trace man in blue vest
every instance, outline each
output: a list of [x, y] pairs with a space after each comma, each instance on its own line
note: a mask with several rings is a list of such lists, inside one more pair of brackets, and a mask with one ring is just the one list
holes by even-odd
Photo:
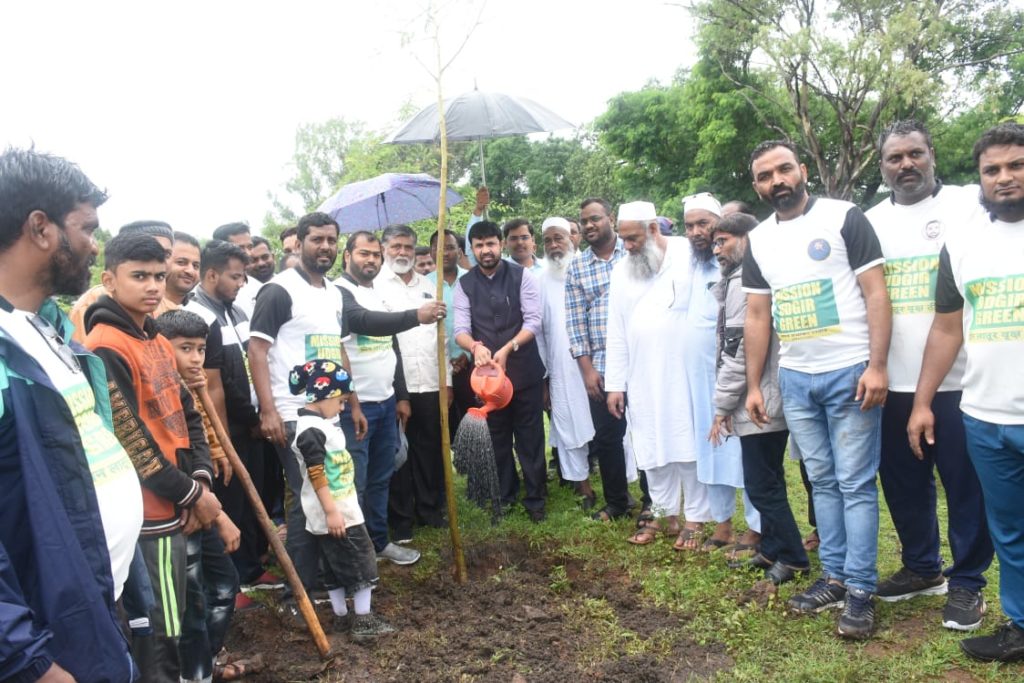
[[542, 408], [544, 368], [535, 339], [541, 328], [541, 301], [540, 288], [535, 276], [521, 266], [501, 258], [502, 238], [500, 229], [494, 222], [482, 221], [471, 226], [468, 237], [478, 264], [457, 282], [454, 293], [456, 343], [471, 354], [476, 367], [493, 364], [503, 369], [513, 385], [513, 397], [507, 408], [489, 413], [488, 424], [493, 443], [503, 505], [510, 506], [517, 500], [519, 481], [513, 457], [513, 439], [525, 482], [526, 494], [523, 503], [531, 520], [538, 523], [545, 518], [546, 483]]

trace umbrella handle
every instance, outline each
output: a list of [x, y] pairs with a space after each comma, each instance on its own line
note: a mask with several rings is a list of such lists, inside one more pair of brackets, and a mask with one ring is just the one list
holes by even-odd
[[[481, 167], [481, 174], [482, 184], [485, 188], [487, 186], [484, 156], [484, 151], [483, 138], [478, 139], [480, 163]], [[487, 215], [488, 211], [487, 208], [484, 209], [483, 217], [485, 220], [489, 217]]]

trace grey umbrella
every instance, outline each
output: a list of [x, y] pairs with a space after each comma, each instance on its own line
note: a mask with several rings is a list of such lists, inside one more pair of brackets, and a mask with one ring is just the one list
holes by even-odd
[[[481, 173], [485, 185], [486, 179], [483, 150], [483, 140], [493, 138], [572, 128], [572, 124], [545, 107], [530, 100], [499, 93], [482, 92], [475, 89], [445, 102], [445, 115], [448, 140], [458, 141], [478, 140], [479, 144]], [[440, 142], [438, 107], [436, 103], [423, 109], [385, 142], [392, 144], [419, 144]]]

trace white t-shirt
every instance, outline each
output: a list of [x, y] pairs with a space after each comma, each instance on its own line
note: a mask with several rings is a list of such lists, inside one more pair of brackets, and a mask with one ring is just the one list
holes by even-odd
[[272, 342], [268, 355], [271, 389], [277, 411], [283, 421], [296, 421], [298, 409], [305, 405], [305, 394], [293, 395], [289, 388], [289, 375], [295, 366], [317, 358], [322, 358], [340, 363], [343, 338], [342, 295], [326, 278], [323, 287], [312, 287], [304, 273], [293, 267], [277, 275], [261, 288], [250, 325], [250, 336]]
[[[432, 323], [419, 325], [396, 335], [401, 353], [405, 382], [409, 393], [421, 393], [438, 391], [437, 325]], [[406, 283], [385, 265], [374, 280], [374, 288], [389, 311], [399, 311], [417, 309], [425, 303], [436, 298], [436, 285], [420, 274], [413, 272], [410, 281]], [[450, 369], [446, 369], [446, 384], [451, 387]]]
[[966, 230], [950, 236], [941, 252], [936, 290], [936, 312], [947, 313], [962, 309], [964, 343], [967, 359], [963, 380], [962, 411], [975, 419], [997, 424], [1024, 425], [1024, 331], [1024, 221], [1009, 223], [990, 220], [987, 215], [980, 215]]
[[306, 530], [315, 535], [326, 535], [328, 531], [323, 507], [310, 481], [301, 448], [313, 431], [318, 432], [315, 442], [322, 445], [324, 458], [323, 467], [331, 495], [344, 519], [346, 529], [364, 523], [364, 517], [359, 506], [354, 478], [354, 464], [347, 449], [344, 435], [336, 420], [329, 421], [318, 415], [303, 414], [298, 417], [296, 425], [296, 435], [290, 447], [297, 460], [303, 480], [300, 495], [300, 500], [306, 519]]
[[[940, 186], [937, 193], [909, 206], [894, 203], [890, 197], [865, 213], [878, 237], [885, 259], [885, 276], [893, 314], [893, 329], [888, 362], [889, 389], [900, 392], [915, 392], [925, 346], [935, 310], [935, 289], [940, 248], [951, 233], [964, 229], [982, 210], [978, 199], [979, 187]], [[940, 391], [957, 391], [961, 389], [966, 356], [962, 349], [953, 367], [941, 385]]]
[[812, 197], [802, 215], [788, 221], [778, 221], [774, 214], [757, 226], [749, 235], [749, 247], [743, 262], [742, 284], [745, 292], [771, 295], [773, 321], [780, 340], [780, 367], [807, 373], [821, 373], [841, 369], [869, 359], [869, 342], [866, 306], [856, 275], [885, 262], [875, 232], [861, 210], [850, 202]]
[[[352, 334], [347, 337], [344, 343], [351, 367], [354, 390], [358, 392], [359, 400], [377, 402], [387, 400], [395, 394], [393, 386], [397, 364], [397, 358], [394, 352], [392, 336], [371, 336], [359, 334]], [[338, 287], [343, 287], [352, 293], [358, 303], [366, 309], [374, 311], [390, 311], [374, 287], [357, 286], [344, 277], [339, 277], [334, 284]]]
[[113, 432], [95, 411], [95, 397], [88, 379], [84, 373], [70, 369], [30, 321], [35, 314], [15, 309], [10, 312], [0, 309], [0, 326], [30, 355], [36, 359], [57, 390], [62, 394], [75, 421], [93, 480], [111, 564], [115, 598], [119, 597], [127, 577], [143, 521], [143, 502], [139, 480], [131, 460]]

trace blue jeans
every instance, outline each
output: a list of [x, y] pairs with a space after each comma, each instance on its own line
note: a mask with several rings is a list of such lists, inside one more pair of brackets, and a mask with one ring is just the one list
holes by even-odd
[[850, 586], [873, 593], [876, 589], [879, 510], [876, 477], [880, 458], [881, 406], [865, 412], [855, 399], [857, 384], [867, 365], [862, 362], [839, 370], [813, 374], [780, 368], [779, 377], [785, 417], [792, 436], [801, 452], [813, 487], [813, 499], [820, 540], [819, 555], [825, 574]]
[[345, 410], [341, 415], [340, 423], [346, 439], [346, 447], [352, 457], [355, 470], [355, 480], [360, 506], [364, 516], [366, 528], [378, 553], [388, 545], [388, 526], [387, 522], [389, 485], [393, 473], [398, 441], [398, 431], [396, 413], [396, 400], [393, 396], [386, 400], [378, 402], [359, 402], [368, 424], [367, 435], [361, 440], [357, 440], [350, 410]]
[[963, 420], [966, 432], [967, 448], [982, 487], [988, 527], [999, 562], [1000, 601], [1003, 612], [1020, 628], [1024, 628], [1024, 518], [1021, 514], [1021, 501], [1024, 496], [1024, 425], [1002, 425], [986, 422], [964, 415]]

